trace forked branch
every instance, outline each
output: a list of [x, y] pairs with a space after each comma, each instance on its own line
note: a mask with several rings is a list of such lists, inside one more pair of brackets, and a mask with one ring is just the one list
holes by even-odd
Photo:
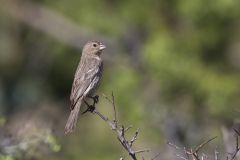
[[[119, 126], [118, 122], [116, 110], [115, 99], [114, 94], [112, 93], [110, 98], [103, 94], [103, 96], [111, 105], [113, 109], [114, 116], [113, 120], [111, 120], [98, 111], [97, 110], [94, 105], [96, 104], [90, 105], [87, 104], [87, 110], [83, 113], [89, 112], [97, 115], [103, 120], [108, 123], [108, 124], [115, 133], [116, 133], [117, 137], [118, 140], [123, 147], [128, 153], [132, 160], [137, 160], [137, 156], [136, 155], [144, 152], [148, 152], [151, 150], [149, 149], [135, 150], [133, 147], [134, 142], [137, 140], [137, 137], [139, 133], [139, 129], [137, 130], [132, 138], [133, 139], [128, 140], [125, 135], [125, 134], [128, 130], [132, 128], [132, 126], [125, 128], [124, 125]], [[121, 159], [123, 160], [123, 158], [119, 158]], [[154, 160], [156, 158], [155, 156]]]

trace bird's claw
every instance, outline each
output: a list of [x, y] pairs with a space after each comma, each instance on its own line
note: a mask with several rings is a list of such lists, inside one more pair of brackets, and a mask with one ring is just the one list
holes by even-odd
[[96, 105], [99, 101], [99, 97], [100, 96], [96, 95], [92, 97], [88, 97], [93, 99], [93, 104], [91, 105], [88, 104], [87, 101], [84, 100], [84, 101], [88, 108], [83, 112], [81, 113], [84, 114], [88, 112], [89, 112], [93, 113], [95, 109], [95, 103]]
[[96, 95], [93, 97], [91, 98], [95, 101], [93, 102], [97, 104], [99, 101], [99, 97], [100, 96]]
[[91, 105], [89, 105], [87, 109], [83, 112], [81, 113], [84, 114], [88, 112], [94, 113], [92, 112], [95, 110], [95, 106]]

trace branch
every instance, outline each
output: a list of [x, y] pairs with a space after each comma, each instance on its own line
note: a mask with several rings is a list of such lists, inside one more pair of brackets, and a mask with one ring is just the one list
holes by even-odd
[[217, 138], [217, 136], [216, 136], [212, 138], [210, 138], [210, 139], [205, 141], [196, 147], [195, 151], [196, 153], [207, 144], [213, 140]]
[[200, 158], [198, 153], [200, 149], [201, 149], [207, 144], [213, 140], [217, 138], [218, 137], [212, 137], [214, 138], [210, 138], [210, 139], [203, 142], [199, 145], [194, 148], [196, 149], [186, 149], [186, 147], [182, 148], [172, 143], [168, 142], [166, 143], [170, 146], [176, 149], [177, 150], [179, 150], [183, 152], [186, 156], [186, 157], [177, 154], [176, 156], [180, 158], [185, 160], [189, 160], [190, 158], [188, 157], [192, 157], [193, 160], [199, 160], [204, 158]]
[[[103, 97], [112, 105], [114, 114], [114, 117], [112, 121], [107, 117], [102, 114], [98, 111], [97, 111], [95, 107], [95, 103], [92, 105], [88, 105], [87, 103], [87, 110], [83, 113], [88, 112], [98, 115], [102, 120], [103, 120], [108, 123], [108, 124], [115, 133], [117, 136], [117, 138], [120, 143], [123, 147], [128, 153], [132, 160], [137, 160], [137, 154], [150, 151], [150, 149], [135, 150], [133, 147], [133, 143], [137, 140], [137, 137], [139, 133], [139, 129], [137, 130], [131, 140], [129, 140], [125, 137], [125, 133], [133, 126], [130, 126], [126, 128], [122, 125], [123, 126], [119, 127], [118, 123], [116, 110], [115, 99], [113, 92], [112, 91], [111, 98], [111, 99], [107, 97], [107, 96], [103, 94]], [[119, 158], [122, 159], [124, 158]]]
[[[208, 140], [205, 141], [196, 147], [194, 148], [196, 149], [189, 148], [191, 149], [182, 148], [172, 143], [168, 142], [167, 143], [168, 145], [172, 147], [176, 150], [179, 150], [181, 151], [186, 155], [184, 156], [177, 154], [175, 155], [179, 158], [185, 160], [201, 160], [208, 159], [208, 157], [207, 155], [203, 153], [203, 156], [199, 157], [199, 156], [198, 152], [207, 144], [216, 138], [217, 137], [213, 137]], [[226, 154], [230, 154], [226, 156], [226, 160], [232, 160], [236, 159], [236, 157], [240, 150], [239, 141], [240, 134], [238, 130], [234, 129], [236, 137], [235, 138], [235, 148], [233, 152], [234, 153], [228, 153]], [[219, 160], [219, 153], [216, 148], [214, 152], [214, 158], [215, 160]]]

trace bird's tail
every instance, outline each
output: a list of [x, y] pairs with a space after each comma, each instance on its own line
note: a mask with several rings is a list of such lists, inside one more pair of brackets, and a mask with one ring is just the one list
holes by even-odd
[[83, 99], [79, 99], [75, 106], [71, 112], [67, 121], [65, 128], [65, 134], [67, 134], [73, 132], [76, 126], [78, 118], [79, 111], [81, 106], [82, 100]]

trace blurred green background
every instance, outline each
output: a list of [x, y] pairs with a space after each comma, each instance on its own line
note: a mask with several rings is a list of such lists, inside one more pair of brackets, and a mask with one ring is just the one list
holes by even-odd
[[[159, 152], [159, 159], [174, 159], [174, 152], [165, 144], [168, 140], [180, 145], [194, 146], [204, 139], [214, 136], [220, 137], [214, 142], [221, 145], [222, 150], [229, 150], [230, 142], [231, 128], [239, 126], [240, 102], [240, 1], [234, 0], [164, 0], [124, 0], [120, 1], [114, 0], [60, 0], [56, 1], [38, 0], [6, 0], [1, 2], [0, 11], [0, 160], [11, 159], [35, 159], [62, 160], [67, 159], [76, 160], [80, 159], [89, 160], [128, 158], [126, 153], [107, 124], [97, 117], [90, 114], [83, 115], [79, 118], [78, 127], [75, 133], [65, 136], [63, 132], [65, 123], [69, 114], [69, 99], [74, 73], [80, 58], [82, 46], [89, 40], [93, 39], [101, 41], [108, 46], [103, 55], [105, 69], [102, 84], [98, 91], [99, 96], [103, 93], [110, 96], [113, 90], [116, 100], [118, 117], [121, 124], [127, 125], [133, 125], [133, 130], [127, 134], [130, 138], [136, 128], [140, 128], [140, 134], [135, 147], [138, 149], [151, 148], [152, 152], [143, 154], [148, 158]], [[101, 96], [98, 111], [112, 119], [112, 106]]]

